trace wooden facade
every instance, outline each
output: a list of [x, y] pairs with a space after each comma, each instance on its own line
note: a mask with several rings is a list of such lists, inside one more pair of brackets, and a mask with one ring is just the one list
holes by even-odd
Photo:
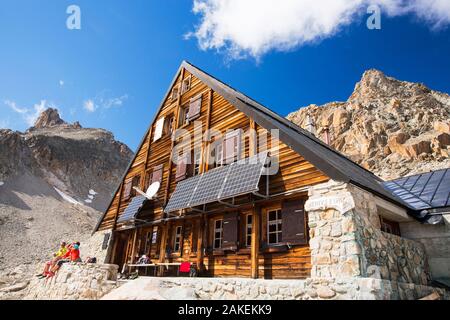
[[[308, 240], [307, 216], [302, 207], [307, 198], [307, 187], [330, 180], [327, 176], [282, 141], [274, 140], [269, 131], [237, 108], [225, 98], [185, 68], [181, 67], [123, 180], [98, 226], [98, 230], [114, 230], [114, 240], [110, 262], [121, 265], [135, 261], [136, 257], [145, 254], [154, 262], [193, 262], [205, 276], [222, 277], [287, 278], [305, 278], [310, 275], [311, 261]], [[203, 133], [213, 129], [224, 134], [241, 128], [243, 132], [256, 132], [243, 138], [239, 149], [241, 158], [246, 158], [265, 150], [271, 150], [273, 141], [278, 143], [279, 171], [268, 178], [268, 198], [259, 198], [252, 195], [241, 196], [236, 200], [237, 206], [230, 206], [220, 203], [213, 203], [207, 206], [206, 212], [197, 212], [187, 209], [174, 214], [164, 213], [164, 209], [179, 181], [212, 169], [215, 164], [208, 163], [208, 154], [217, 153], [217, 139], [183, 139], [194, 135], [194, 131]], [[140, 223], [130, 224], [117, 222], [135, 195], [133, 185], [144, 191], [154, 181], [160, 181], [160, 187], [155, 199], [145, 203], [138, 215]], [[197, 163], [183, 167], [174, 163], [175, 151], [190, 143], [191, 158], [200, 159]], [[178, 129], [185, 129], [179, 138], [172, 139], [173, 133]], [[260, 185], [265, 188], [265, 180]]]

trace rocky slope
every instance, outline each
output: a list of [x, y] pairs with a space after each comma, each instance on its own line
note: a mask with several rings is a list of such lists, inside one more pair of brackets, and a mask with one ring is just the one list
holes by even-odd
[[82, 259], [97, 254], [102, 240], [90, 235], [102, 211], [106, 206], [133, 154], [127, 146], [115, 140], [110, 132], [100, 129], [84, 129], [79, 123], [69, 124], [62, 120], [56, 109], [48, 109], [40, 115], [34, 126], [24, 133], [7, 130], [0, 130], [0, 299], [19, 297], [22, 291], [5, 295], [5, 289], [20, 287], [29, 280], [29, 275], [35, 273], [36, 264], [49, 259], [60, 241], [81, 241]]
[[450, 167], [450, 95], [432, 90], [422, 84], [400, 81], [385, 75], [380, 71], [371, 69], [365, 72], [360, 82], [356, 84], [354, 91], [346, 102], [332, 102], [321, 106], [315, 105], [310, 105], [288, 115], [288, 119], [303, 127], [307, 126], [308, 118], [313, 121], [317, 136], [323, 137], [323, 130], [328, 126], [330, 133], [330, 145], [353, 160], [385, 179], [392, 179], [411, 174]]
[[0, 179], [6, 189], [8, 182], [25, 173], [38, 177], [72, 197], [77, 201], [100, 211], [104, 210], [118, 182], [131, 157], [132, 153], [126, 145], [115, 140], [111, 133], [102, 129], [83, 129], [79, 123], [69, 124], [62, 120], [56, 109], [48, 109], [41, 114], [34, 126], [24, 133], [16, 132], [9, 130], [0, 130]]

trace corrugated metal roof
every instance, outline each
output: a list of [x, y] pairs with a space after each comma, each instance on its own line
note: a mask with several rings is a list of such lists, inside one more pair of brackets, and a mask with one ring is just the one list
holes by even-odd
[[450, 206], [450, 168], [410, 176], [385, 182], [384, 186], [416, 210], [435, 209]]

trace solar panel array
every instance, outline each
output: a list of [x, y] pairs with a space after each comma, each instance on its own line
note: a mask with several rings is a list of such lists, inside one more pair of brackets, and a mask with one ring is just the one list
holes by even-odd
[[176, 188], [164, 210], [166, 212], [171, 212], [182, 209], [188, 207], [190, 199], [196, 188], [199, 180], [201, 179], [202, 175], [198, 175], [191, 178], [178, 182]]
[[124, 213], [119, 217], [117, 221], [118, 223], [123, 222], [129, 221], [135, 219], [136, 215], [139, 211], [143, 204], [147, 199], [147, 198], [141, 195], [137, 195], [139, 196], [134, 197], [124, 211]]
[[191, 198], [189, 202], [189, 206], [194, 206], [212, 202], [216, 201], [219, 197], [222, 187], [233, 164], [230, 165], [216, 168], [203, 174], [201, 179], [198, 184], [196, 189]]
[[223, 188], [220, 193], [219, 199], [224, 199], [243, 194], [251, 192], [258, 191], [258, 186], [260, 179], [267, 157], [267, 153], [266, 153], [258, 158], [258, 155], [250, 158], [246, 161], [240, 161], [232, 164], [225, 183], [223, 184]]
[[411, 176], [386, 182], [384, 184], [385, 187], [407, 203], [413, 208], [417, 210], [450, 206], [450, 169], [445, 169], [432, 172]]
[[164, 210], [166, 212], [171, 212], [182, 209], [197, 206], [240, 195], [251, 192], [258, 191], [258, 186], [267, 158], [267, 153], [263, 153], [246, 159], [235, 162], [227, 166], [219, 167], [199, 175], [180, 182], [177, 184], [176, 188]]

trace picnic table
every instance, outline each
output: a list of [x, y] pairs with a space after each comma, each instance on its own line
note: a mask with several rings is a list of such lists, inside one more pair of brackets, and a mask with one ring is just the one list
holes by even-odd
[[[161, 263], [157, 262], [159, 263], [143, 264], [124, 264], [123, 268], [122, 269], [122, 273], [124, 273], [125, 269], [128, 268], [128, 273], [132, 272], [131, 271], [132, 266], [133, 267], [137, 268], [144, 267], [146, 268], [146, 274], [148, 269], [148, 267], [154, 267], [154, 275], [156, 275], [156, 267], [159, 267], [161, 271], [163, 267], [167, 267], [166, 268], [167, 271], [170, 266], [181, 266], [181, 263]], [[179, 274], [179, 269], [177, 269], [177, 277]]]

